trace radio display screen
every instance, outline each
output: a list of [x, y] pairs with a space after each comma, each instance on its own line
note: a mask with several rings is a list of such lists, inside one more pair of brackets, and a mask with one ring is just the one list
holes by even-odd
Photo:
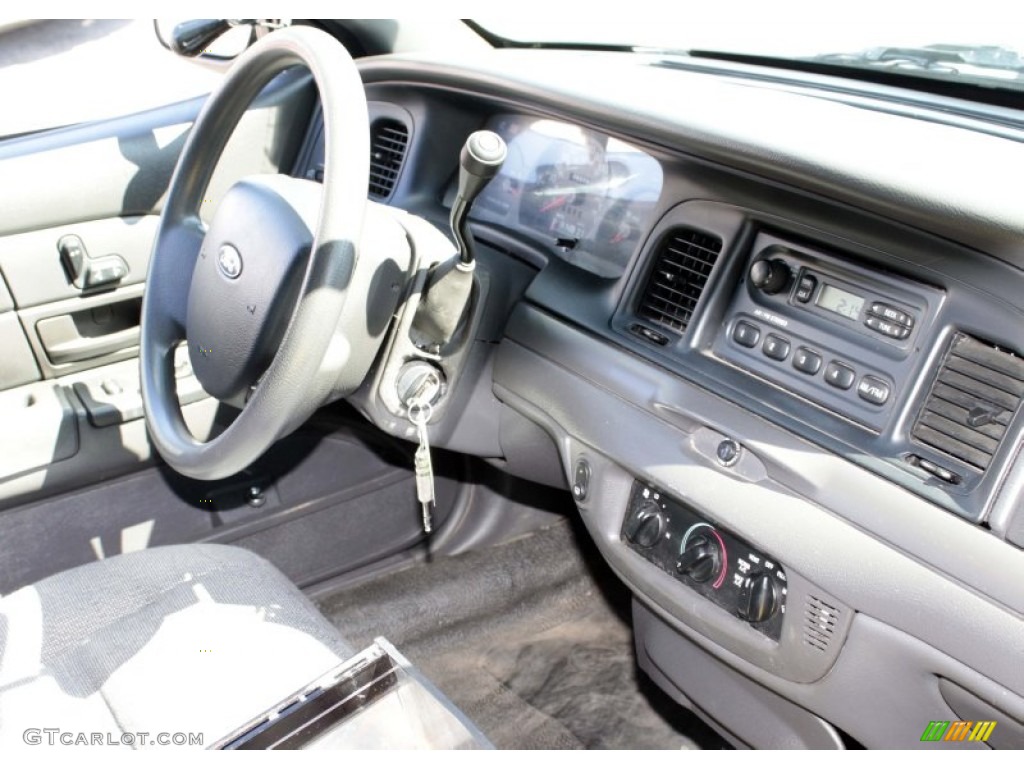
[[865, 298], [828, 284], [824, 284], [816, 302], [817, 306], [853, 320], [857, 320], [863, 307]]

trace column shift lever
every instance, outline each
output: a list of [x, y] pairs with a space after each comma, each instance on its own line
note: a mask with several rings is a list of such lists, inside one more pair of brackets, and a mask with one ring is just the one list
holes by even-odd
[[469, 136], [461, 152], [458, 188], [451, 212], [450, 225], [459, 250], [458, 255], [434, 267], [429, 276], [420, 305], [413, 321], [413, 330], [420, 339], [439, 348], [448, 343], [453, 336], [464, 313], [471, 293], [475, 260], [473, 237], [468, 225], [468, 217], [472, 204], [483, 189], [498, 173], [507, 155], [507, 147], [503, 139], [493, 131], [476, 131]]
[[475, 259], [472, 235], [468, 227], [468, 216], [470, 208], [481, 191], [498, 173], [507, 155], [507, 147], [503, 139], [492, 131], [483, 130], [475, 132], [468, 137], [460, 155], [460, 165], [458, 189], [451, 212], [450, 223], [460, 251], [460, 262], [465, 265], [472, 265]]

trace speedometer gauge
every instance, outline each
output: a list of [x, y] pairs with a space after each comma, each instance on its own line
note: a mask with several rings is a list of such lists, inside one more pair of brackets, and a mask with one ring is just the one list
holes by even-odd
[[482, 193], [472, 215], [477, 219], [521, 231], [552, 245], [554, 254], [590, 272], [607, 277], [619, 277], [650, 221], [662, 187], [662, 167], [653, 157], [633, 146], [603, 134], [567, 123], [519, 115], [498, 115], [487, 126], [502, 136], [508, 145], [508, 157], [500, 173]]

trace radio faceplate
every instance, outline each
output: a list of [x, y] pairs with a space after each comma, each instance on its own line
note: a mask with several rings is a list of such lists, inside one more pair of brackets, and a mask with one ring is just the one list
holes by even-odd
[[743, 278], [736, 287], [723, 324], [712, 345], [713, 355], [875, 432], [882, 432], [898, 407], [917, 362], [918, 342], [932, 322], [944, 296], [939, 290], [889, 274], [868, 269], [847, 260], [762, 232], [756, 237]]

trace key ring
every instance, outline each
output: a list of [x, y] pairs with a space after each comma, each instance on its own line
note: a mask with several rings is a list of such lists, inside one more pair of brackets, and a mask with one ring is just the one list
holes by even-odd
[[428, 402], [416, 402], [408, 405], [408, 418], [415, 426], [426, 426], [432, 418], [433, 412], [433, 406]]

